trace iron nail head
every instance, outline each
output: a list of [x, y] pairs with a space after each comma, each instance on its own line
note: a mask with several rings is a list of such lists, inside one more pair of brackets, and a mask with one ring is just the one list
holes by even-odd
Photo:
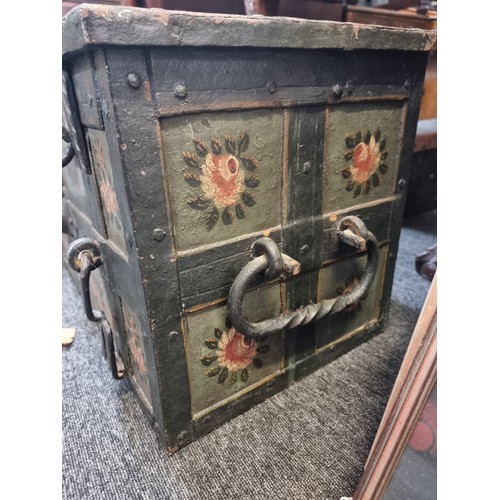
[[166, 234], [164, 230], [160, 228], [155, 228], [153, 232], [153, 236], [155, 240], [159, 242], [163, 240], [164, 239]]
[[308, 161], [304, 163], [302, 170], [304, 174], [306, 174], [310, 171], [312, 167], [311, 162]]
[[339, 84], [335, 84], [332, 89], [334, 97], [336, 98], [340, 98], [342, 96], [343, 92], [343, 87]]
[[185, 83], [183, 82], [178, 82], [174, 84], [173, 90], [174, 96], [180, 98], [185, 98], [187, 94], [187, 87]]
[[171, 331], [173, 332], [170, 332], [168, 337], [170, 341], [175, 341], [177, 339], [178, 335], [179, 334], [175, 331]]
[[266, 86], [266, 87], [270, 94], [271, 93], [275, 93], [277, 89], [277, 84], [273, 81], [269, 81]]
[[127, 76], [127, 82], [131, 87], [136, 89], [139, 88], [142, 83], [142, 80], [140, 76], [136, 73], [129, 73]]

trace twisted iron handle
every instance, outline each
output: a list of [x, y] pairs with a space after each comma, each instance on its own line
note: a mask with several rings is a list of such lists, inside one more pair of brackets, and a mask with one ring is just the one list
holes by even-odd
[[267, 279], [272, 279], [278, 276], [283, 272], [293, 275], [300, 273], [300, 263], [288, 256], [280, 252], [275, 242], [269, 238], [261, 238], [252, 245], [252, 254], [253, 258], [240, 272], [232, 284], [228, 299], [228, 315], [233, 327], [242, 334], [251, 337], [258, 337], [282, 330], [304, 325], [340, 311], [361, 299], [366, 293], [374, 281], [377, 269], [379, 257], [378, 243], [376, 238], [366, 227], [362, 220], [354, 216], [346, 216], [340, 221], [337, 233], [340, 239], [346, 244], [358, 250], [367, 250], [367, 262], [359, 284], [350, 293], [317, 303], [304, 306], [292, 312], [286, 312], [277, 317], [254, 323], [247, 320], [242, 313], [243, 298], [252, 281], [263, 272]]

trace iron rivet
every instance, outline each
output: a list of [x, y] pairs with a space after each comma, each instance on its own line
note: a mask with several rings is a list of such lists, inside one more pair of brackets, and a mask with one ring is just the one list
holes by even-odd
[[348, 80], [345, 86], [345, 91], [346, 89], [347, 93], [352, 94], [354, 90], [354, 85], [352, 81], [350, 80]]
[[136, 73], [131, 73], [127, 75], [127, 82], [131, 87], [136, 89], [140, 87], [142, 80], [140, 76]]
[[301, 246], [299, 250], [301, 255], [306, 255], [309, 251], [309, 247], [306, 243], [306, 245]]
[[269, 81], [266, 86], [267, 90], [271, 93], [272, 93], [276, 92], [277, 88], [277, 84], [273, 81]]
[[409, 78], [405, 80], [404, 84], [405, 88], [409, 89], [411, 86], [411, 79]]
[[205, 416], [203, 419], [203, 424], [206, 425], [210, 422], [211, 418], [210, 416]]
[[155, 240], [159, 242], [163, 240], [164, 239], [166, 234], [164, 230], [160, 228], [155, 228], [153, 232], [153, 236]]
[[400, 190], [404, 189], [404, 188], [406, 184], [406, 180], [404, 179], [400, 179], [398, 182], [398, 186]]
[[178, 436], [177, 440], [178, 442], [183, 441], [185, 440], [187, 436], [187, 432], [186, 431], [182, 431]]
[[394, 258], [394, 254], [392, 253], [391, 253], [388, 255], [388, 259], [391, 260], [395, 259]]
[[303, 173], [306, 174], [311, 170], [312, 166], [310, 162], [305, 162], [302, 169]]
[[339, 98], [342, 96], [343, 92], [343, 87], [339, 84], [335, 84], [332, 89], [334, 97], [338, 99]]
[[269, 380], [267, 383], [267, 388], [271, 388], [273, 387], [275, 383], [275, 379], [271, 379], [273, 380]]
[[173, 332], [170, 332], [168, 337], [170, 341], [175, 341], [177, 339], [178, 335], [179, 334], [175, 331], [171, 331]]
[[173, 90], [173, 92], [175, 97], [182, 98], [186, 97], [187, 93], [187, 87], [184, 82], [178, 82], [174, 85]]

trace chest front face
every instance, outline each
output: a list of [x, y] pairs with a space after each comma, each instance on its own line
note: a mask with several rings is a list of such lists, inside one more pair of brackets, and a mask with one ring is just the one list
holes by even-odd
[[[108, 257], [106, 275], [119, 303], [125, 364], [129, 365], [133, 384], [161, 423], [172, 452], [380, 331], [389, 300], [404, 200], [404, 184], [408, 175], [426, 58], [421, 52], [367, 50], [204, 47], [106, 47], [77, 58], [74, 68], [88, 60], [100, 112], [83, 123], [101, 209], [98, 228]], [[349, 248], [339, 240], [339, 221], [348, 216], [359, 217], [376, 239], [380, 256], [370, 288], [356, 302], [319, 320], [252, 338], [235, 329], [228, 314], [228, 299], [233, 282], [251, 260], [251, 245], [262, 236], [274, 240], [280, 252], [301, 263], [299, 274], [257, 278], [244, 296], [242, 314], [250, 322], [261, 322], [310, 305], [348, 295], [360, 284], [367, 261], [366, 251]]]
[[[284, 373], [303, 373], [318, 362], [318, 354], [328, 352], [331, 357], [344, 341], [364, 333], [379, 322], [388, 298], [382, 299], [385, 280], [391, 281], [387, 266], [389, 254], [395, 255], [391, 243], [393, 220], [401, 194], [397, 184], [406, 173], [400, 171], [410, 92], [405, 83], [416, 70], [403, 58], [380, 58], [367, 51], [349, 59], [341, 52], [226, 50], [185, 50], [151, 51], [151, 81], [160, 116], [159, 125], [166, 195], [169, 204], [182, 308], [182, 328], [191, 392], [191, 409], [194, 416], [202, 415]], [[376, 277], [367, 295], [344, 311], [312, 324], [253, 340], [247, 339], [231, 325], [227, 310], [228, 293], [236, 276], [249, 261], [251, 243], [264, 235], [274, 240], [282, 252], [301, 262], [301, 273], [296, 277], [261, 283], [246, 295], [243, 310], [249, 320], [257, 322], [350, 292], [360, 282], [367, 256], [342, 248], [336, 235], [338, 220], [347, 215], [359, 215], [379, 241], [380, 259]], [[182, 89], [182, 97], [175, 96], [175, 89]]]

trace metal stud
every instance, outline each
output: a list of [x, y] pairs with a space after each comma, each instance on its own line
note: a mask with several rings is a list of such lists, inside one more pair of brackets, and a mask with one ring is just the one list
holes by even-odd
[[187, 94], [187, 87], [185, 83], [183, 82], [178, 82], [174, 85], [173, 90], [174, 96], [180, 98], [185, 98]]
[[139, 88], [142, 83], [142, 80], [140, 76], [136, 73], [131, 73], [127, 75], [127, 82], [131, 87], [136, 89]]
[[270, 94], [276, 92], [277, 88], [277, 84], [273, 81], [269, 81], [266, 86], [266, 87]]

